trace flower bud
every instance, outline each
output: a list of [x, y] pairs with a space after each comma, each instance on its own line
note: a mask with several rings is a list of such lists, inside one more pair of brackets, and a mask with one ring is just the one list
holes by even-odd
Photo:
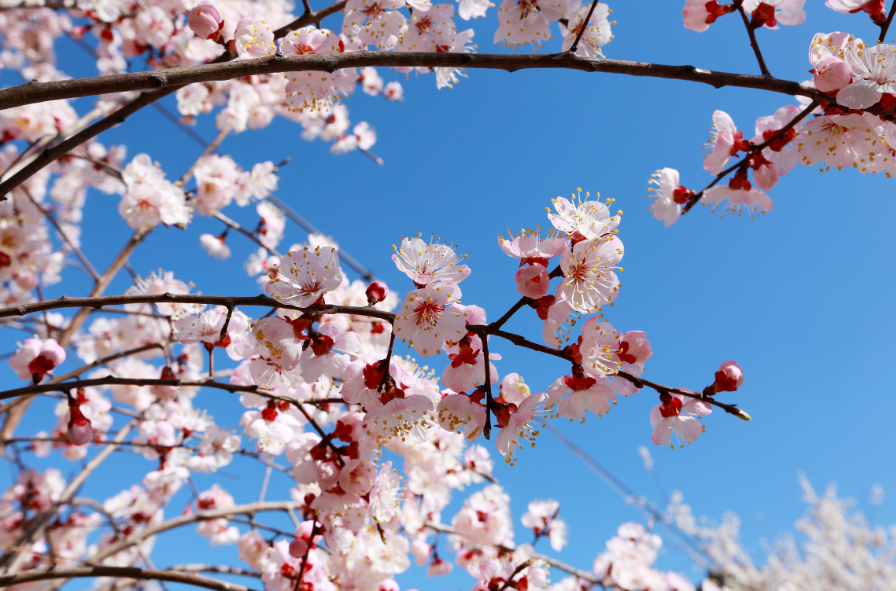
[[836, 57], [831, 56], [822, 60], [817, 64], [813, 73], [816, 88], [822, 92], [829, 93], [835, 93], [849, 84], [851, 80], [851, 73], [845, 61]]
[[210, 39], [214, 40], [218, 38], [223, 27], [224, 21], [220, 11], [213, 3], [207, 0], [203, 0], [189, 12], [188, 19], [188, 24], [191, 30], [199, 37], [203, 39]]
[[744, 376], [741, 368], [733, 361], [729, 360], [721, 364], [720, 368], [715, 374], [715, 382], [713, 385], [715, 392], [732, 391], [736, 391], [742, 384], [744, 380]]
[[388, 287], [383, 283], [378, 281], [374, 281], [367, 287], [366, 294], [368, 300], [368, 304], [372, 306], [385, 300], [385, 299], [388, 294]]
[[93, 438], [93, 431], [91, 422], [84, 416], [77, 402], [70, 404], [70, 419], [68, 423], [67, 438], [72, 445], [80, 446], [89, 443]]
[[550, 279], [548, 271], [542, 265], [536, 264], [519, 268], [515, 276], [518, 292], [522, 295], [534, 299], [540, 299], [546, 295], [550, 287]]

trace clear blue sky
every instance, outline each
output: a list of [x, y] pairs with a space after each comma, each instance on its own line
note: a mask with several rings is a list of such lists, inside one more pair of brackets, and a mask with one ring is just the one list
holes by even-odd
[[[636, 453], [639, 446], [649, 446], [666, 490], [680, 489], [696, 513], [717, 518], [730, 509], [742, 516], [744, 540], [762, 557], [760, 541], [790, 529], [803, 510], [796, 475], [803, 470], [818, 489], [834, 481], [864, 509], [873, 483], [896, 492], [891, 433], [896, 404], [889, 371], [896, 353], [893, 306], [894, 181], [849, 171], [823, 173], [800, 166], [770, 192], [777, 209], [757, 220], [721, 218], [700, 207], [667, 230], [648, 213], [647, 181], [656, 168], [677, 167], [684, 185], [698, 190], [712, 179], [701, 168], [713, 110], [724, 109], [749, 138], [756, 119], [794, 101], [786, 96], [741, 89], [717, 89], [683, 82], [564, 71], [472, 72], [452, 89], [436, 90], [432, 76], [410, 77], [382, 70], [383, 78], [405, 84], [405, 102], [393, 103], [358, 93], [348, 103], [353, 123], [366, 119], [379, 133], [374, 152], [386, 161], [381, 168], [357, 153], [335, 158], [324, 144], [303, 142], [299, 126], [279, 118], [269, 129], [228, 138], [220, 149], [248, 169], [257, 161], [293, 159], [281, 172], [279, 196], [402, 294], [412, 287], [388, 257], [402, 235], [429, 233], [459, 244], [473, 273], [463, 284], [463, 303], [482, 305], [493, 321], [517, 299], [513, 281], [516, 265], [498, 249], [496, 236], [507, 228], [547, 226], [544, 208], [579, 187], [612, 198], [625, 213], [619, 234], [626, 246], [622, 292], [608, 318], [618, 330], [645, 330], [654, 348], [644, 377], [672, 386], [703, 388], [721, 361], [736, 359], [747, 375], [742, 390], [723, 399], [738, 403], [754, 417], [751, 424], [717, 412], [706, 420], [706, 434], [686, 449], [657, 448], [650, 441], [649, 411], [658, 401], [648, 390], [624, 400], [603, 420], [591, 415], [583, 425], [556, 422], [570, 438], [640, 494], [662, 500]], [[500, 464], [495, 473], [511, 494], [518, 543], [530, 539], [518, 521], [531, 499], [555, 498], [569, 524], [570, 545], [559, 557], [586, 570], [621, 522], [640, 519], [640, 513], [626, 504], [546, 431], [512, 469]], [[723, 18], [702, 35], [684, 29], [680, 15], [684, 1], [612, 3], [615, 40], [604, 50], [608, 57], [758, 74], [744, 28], [735, 15]], [[158, 230], [130, 261], [143, 276], [161, 266], [205, 293], [253, 295], [258, 289], [239, 266], [254, 246], [234, 235], [229, 242], [235, 256], [225, 263], [206, 257], [199, 247], [199, 233], [220, 231], [220, 223], [196, 216], [188, 231]], [[810, 0], [804, 25], [757, 33], [770, 69], [775, 76], [800, 81], [809, 77], [808, 47], [813, 33], [844, 30], [873, 41], [878, 30], [865, 15], [840, 15]], [[100, 138], [105, 143], [127, 142], [130, 157], [146, 151], [175, 178], [202, 150], [150, 107]], [[91, 193], [85, 212], [84, 250], [98, 268], [104, 268], [131, 233], [117, 213], [118, 198]], [[497, 365], [501, 375], [517, 370], [535, 390], [543, 390], [569, 367], [560, 362], [494, 341], [490, 348], [504, 357]], [[235, 463], [228, 471], [240, 477], [223, 482], [240, 502], [256, 498], [262, 471]], [[240, 413], [237, 401], [219, 392], [202, 394], [198, 401], [234, 424]], [[450, 580], [426, 582], [419, 572], [398, 578], [401, 583], [427, 588], [470, 587], [472, 580], [456, 571]], [[77, 270], [68, 268], [62, 285], [48, 290], [48, 297], [85, 294], [89, 286]], [[139, 476], [122, 458], [121, 471], [91, 483], [87, 489], [122, 488]], [[479, 53], [500, 51], [490, 43], [496, 25], [494, 9], [476, 24]], [[71, 75], [91, 75], [76, 47], [66, 43], [60, 66]], [[660, 566], [698, 577], [687, 558], [668, 543]], [[152, 555], [159, 565], [183, 562], [184, 546], [173, 537]], [[506, 328], [537, 336], [541, 328], [534, 313], [526, 308]], [[880, 526], [896, 522], [892, 502], [886, 501], [873, 517]], [[285, 245], [305, 239], [303, 231], [289, 224]], [[195, 129], [209, 140], [216, 134], [208, 117]], [[234, 205], [224, 212], [239, 220], [257, 219]], [[4, 352], [25, 335], [3, 331]], [[124, 293], [129, 279], [123, 273], [107, 293]], [[283, 496], [287, 481], [276, 479], [268, 497]], [[201, 543], [193, 562], [212, 555]], [[37, 430], [38, 421], [31, 419], [19, 431]], [[557, 50], [556, 39], [542, 51]]]

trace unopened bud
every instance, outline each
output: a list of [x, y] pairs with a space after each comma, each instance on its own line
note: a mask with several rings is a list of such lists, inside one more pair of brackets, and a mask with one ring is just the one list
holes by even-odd
[[224, 21], [220, 11], [213, 3], [207, 0], [203, 0], [189, 12], [188, 19], [188, 24], [191, 30], [199, 37], [203, 39], [217, 39], [223, 26]]
[[385, 299], [388, 294], [388, 288], [383, 282], [375, 281], [369, 285], [366, 291], [366, 295], [368, 299], [368, 304], [372, 306], [385, 300]]
[[747, 421], [751, 421], [752, 419], [750, 415], [744, 411], [740, 409], [737, 409], [737, 416], [743, 420]]
[[93, 431], [91, 422], [85, 417], [81, 411], [78, 403], [74, 401], [74, 404], [70, 404], [70, 419], [68, 423], [67, 438], [72, 445], [80, 446], [89, 443], [93, 438]]
[[715, 374], [715, 382], [713, 385], [715, 392], [732, 391], [736, 391], [742, 385], [744, 378], [742, 369], [733, 361], [730, 360], [722, 363], [719, 369]]

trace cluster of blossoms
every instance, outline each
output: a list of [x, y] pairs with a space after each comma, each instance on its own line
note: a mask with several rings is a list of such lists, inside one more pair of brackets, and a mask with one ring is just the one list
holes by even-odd
[[[884, 173], [888, 179], [896, 172], [896, 126], [889, 113], [896, 105], [896, 47], [882, 42], [871, 45], [852, 35], [840, 31], [827, 34], [819, 33], [812, 38], [809, 54], [813, 77], [801, 86], [819, 90], [826, 98], [814, 101], [799, 96], [800, 105], [782, 106], [774, 114], [757, 118], [754, 138], [747, 140], [727, 113], [717, 109], [713, 115], [713, 130], [703, 168], [716, 177], [716, 181], [699, 193], [680, 184], [679, 171], [669, 168], [658, 170], [650, 180], [653, 216], [668, 227], [700, 199], [706, 205], [736, 215], [766, 213], [775, 207], [766, 192], [770, 190], [799, 163], [808, 166], [821, 166], [821, 170], [854, 168], [864, 173]], [[721, 5], [714, 1], [688, 0], [683, 12], [685, 27], [700, 32], [704, 31], [721, 16], [741, 9], [752, 16], [748, 28], [777, 28], [777, 24], [798, 25], [805, 20], [804, 0], [741, 0]], [[827, 5], [842, 13], [865, 11], [877, 25], [885, 26], [888, 17], [881, 0], [828, 0]], [[727, 183], [715, 183], [734, 171]]]
[[[545, 239], [537, 229], [499, 239], [500, 250], [519, 262], [514, 284], [522, 299], [515, 309], [531, 308], [543, 323], [541, 348], [571, 363], [570, 375], [562, 375], [544, 392], [534, 392], [518, 373], [498, 374], [499, 354], [487, 350], [492, 334], [483, 307], [460, 304], [461, 285], [472, 271], [452, 245], [412, 237], [396, 246], [393, 261], [414, 287], [401, 298], [381, 281], [350, 281], [341, 267], [339, 245], [316, 235], [281, 257], [263, 258], [249, 273], [264, 272], [263, 288], [276, 312], [254, 320], [233, 306], [191, 302], [193, 286], [162, 270], [138, 279], [127, 294], [138, 299], [169, 295], [176, 301], [127, 304], [120, 315], [98, 315], [82, 330], [74, 319], [60, 318], [23, 344], [8, 363], [22, 380], [39, 386], [72, 377], [60, 374], [69, 342], [85, 366], [73, 372], [90, 382], [71, 389], [56, 405], [57, 426], [30, 437], [28, 449], [45, 458], [58, 448], [68, 460], [84, 460], [94, 446], [124, 446], [156, 464], [141, 482], [102, 504], [111, 531], [89, 510], [42, 531], [40, 509], [29, 509], [28, 490], [7, 504], [21, 506], [4, 534], [17, 547], [31, 549], [13, 568], [47, 566], [58, 536], [72, 551], [54, 558], [79, 561], [89, 548], [94, 564], [129, 566], [145, 562], [155, 539], [150, 533], [165, 524], [167, 508], [194, 473], [215, 473], [242, 455], [278, 467], [293, 478], [290, 508], [303, 515], [292, 538], [265, 540], [257, 529], [227, 517], [244, 510], [219, 483], [196, 495], [183, 514], [198, 522], [197, 532], [215, 545], [238, 544], [242, 560], [259, 573], [267, 591], [292, 591], [299, 580], [305, 589], [397, 590], [393, 577], [410, 567], [411, 557], [434, 577], [453, 570], [444, 553], [476, 579], [476, 591], [508, 586], [531, 591], [548, 588], [548, 565], [530, 544], [515, 545], [509, 498], [492, 474], [493, 461], [485, 447], [473, 443], [495, 424], [497, 449], [511, 465], [523, 443], [532, 443], [545, 416], [584, 420], [587, 410], [602, 417], [617, 399], [637, 392], [652, 348], [643, 331], [616, 332], [601, 311], [617, 297], [623, 246], [617, 234], [622, 214], [580, 192], [571, 199], [557, 198], [547, 217], [553, 228]], [[244, 173], [225, 157], [202, 157], [193, 169], [198, 184], [190, 199], [180, 186], [169, 182], [144, 154], [125, 168], [126, 199], [138, 204], [133, 226], [143, 233], [162, 222], [165, 206], [212, 215], [230, 199], [247, 201], [277, 183], [270, 166]], [[664, 395], [651, 416], [656, 444], [668, 444], [672, 431], [688, 443], [700, 436], [693, 417], [706, 415], [716, 393], [735, 391], [744, 379], [737, 365], [727, 361], [701, 396]], [[597, 581], [650, 580], [654, 590], [690, 589], [679, 575], [652, 570], [654, 539], [643, 533], [646, 542], [614, 542], [593, 575]], [[533, 501], [520, 522], [558, 551], [566, 544], [567, 528], [556, 501]], [[244, 409], [236, 433], [195, 404], [202, 385], [235, 390]], [[285, 226], [269, 202], [260, 200], [265, 250], [277, 246]], [[392, 352], [399, 339], [421, 357], [447, 356], [442, 376]], [[489, 484], [471, 494], [446, 526], [441, 517], [455, 491], [488, 480]], [[216, 352], [235, 363], [226, 383], [214, 382]], [[39, 475], [23, 471], [18, 488], [32, 486]], [[51, 502], [66, 503], [73, 491], [63, 485]], [[571, 332], [582, 314], [593, 314], [572, 339]], [[119, 413], [128, 417], [128, 425], [115, 425]], [[447, 547], [431, 537], [447, 534]]]

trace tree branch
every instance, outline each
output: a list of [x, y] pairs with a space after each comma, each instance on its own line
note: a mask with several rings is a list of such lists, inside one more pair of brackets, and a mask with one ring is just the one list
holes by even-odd
[[28, 571], [14, 575], [0, 576], [0, 587], [5, 587], [33, 582], [53, 579], [107, 577], [135, 579], [142, 580], [159, 580], [186, 584], [218, 591], [253, 591], [244, 586], [228, 582], [221, 581], [190, 572], [130, 567], [100, 566], [82, 566], [74, 567], [54, 568]]
[[821, 103], [816, 98], [793, 119], [780, 129], [767, 140], [751, 149], [743, 159], [719, 173], [713, 181], [698, 193], [691, 197], [682, 209], [682, 215], [687, 214], [691, 209], [702, 197], [706, 191], [714, 186], [726, 176], [741, 167], [746, 165], [752, 157], [754, 153], [760, 152], [771, 144], [784, 136], [788, 130], [789, 130], [806, 117]]
[[[0, 90], [0, 109], [53, 100], [135, 90], [153, 89], [157, 92], [176, 89], [191, 83], [228, 80], [253, 75], [303, 71], [335, 71], [340, 69], [369, 66], [398, 67], [445, 67], [495, 69], [511, 72], [527, 69], [565, 69], [682, 80], [705, 83], [717, 88], [729, 86], [759, 89], [785, 94], [832, 100], [810, 86], [771, 77], [710, 71], [690, 66], [676, 66], [600, 58], [587, 58], [568, 53], [554, 54], [492, 54], [360, 51], [334, 54], [285, 56], [281, 54], [260, 58], [150, 71], [28, 84]], [[0, 189], [3, 194], [12, 189], [4, 183]]]

